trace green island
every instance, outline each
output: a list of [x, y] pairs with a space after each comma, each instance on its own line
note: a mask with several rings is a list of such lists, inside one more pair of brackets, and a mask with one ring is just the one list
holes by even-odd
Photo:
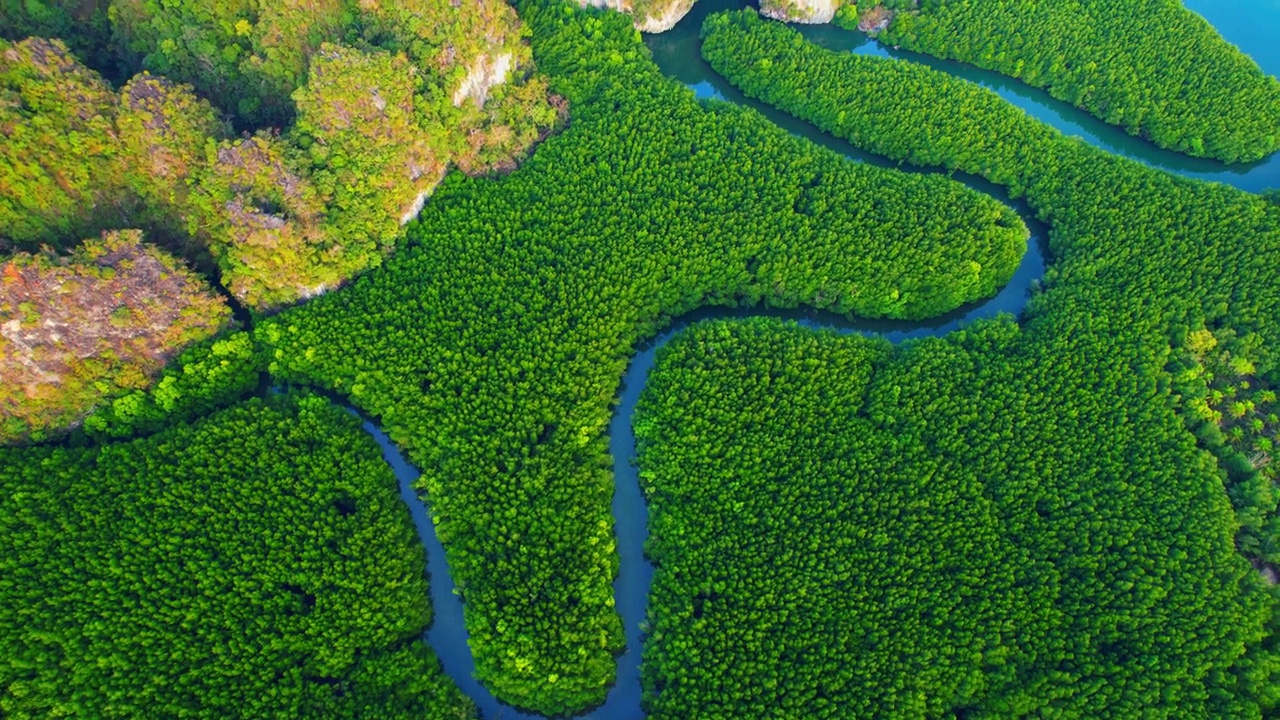
[[[313, 3], [0, 0], [0, 542], [0, 717], [699, 718], [1280, 718], [1280, 466], [1272, 462], [1280, 421], [1280, 205], [1275, 196], [1179, 177], [1062, 134], [983, 87], [913, 61], [827, 50], [752, 9], [689, 12], [691, 3], [551, 0], [321, 0]], [[1168, 149], [1230, 161], [1262, 159], [1277, 149], [1277, 83], [1203, 21], [1164, 1], [1079, 6], [996, 3], [982, 13], [961, 2], [792, 2], [762, 10], [871, 26], [883, 41], [1009, 73]], [[716, 77], [717, 92], [675, 81], [647, 47], [678, 22], [687, 58]], [[1130, 41], [1149, 24], [1177, 36]], [[861, 163], [821, 144], [887, 159]], [[997, 46], [1029, 23], [1018, 47]]]

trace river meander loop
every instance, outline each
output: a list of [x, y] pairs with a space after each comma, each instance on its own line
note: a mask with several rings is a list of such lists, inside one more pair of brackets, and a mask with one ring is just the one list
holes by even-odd
[[[912, 322], [850, 320], [827, 312], [709, 308], [687, 314], [638, 347], [620, 383], [618, 401], [609, 428], [615, 487], [612, 505], [621, 572], [614, 582], [616, 608], [625, 624], [626, 650], [618, 659], [617, 680], [603, 705], [580, 716], [600, 720], [636, 720], [643, 718], [639, 672], [642, 628], [653, 569], [643, 554], [647, 531], [647, 512], [635, 465], [633, 414], [655, 360], [656, 352], [687, 326], [700, 320], [765, 315], [795, 320], [800, 326], [882, 337], [894, 343], [915, 338], [945, 335], [975, 320], [1005, 313], [1020, 315], [1046, 267], [1047, 227], [1033, 219], [1024, 204], [1014, 203], [1031, 231], [1028, 249], [1012, 280], [994, 297], [929, 320]], [[830, 49], [908, 59], [984, 85], [1037, 118], [1106, 150], [1185, 177], [1223, 182], [1254, 192], [1280, 186], [1280, 154], [1252, 165], [1228, 166], [1213, 161], [1191, 158], [1153, 146], [1018, 81], [963, 64], [885, 48], [863, 35], [827, 26], [801, 27], [807, 38]], [[420, 475], [375, 423], [362, 415], [365, 430], [376, 440], [398, 480], [400, 492], [426, 551], [434, 619], [426, 638], [450, 676], [489, 720], [542, 717], [504, 705], [476, 680], [460, 596], [456, 595], [446, 556], [413, 483]], [[779, 111], [745, 97], [712, 71], [700, 56], [699, 28], [709, 13], [748, 5], [742, 0], [701, 0], [674, 30], [645, 38], [664, 74], [692, 89], [697, 95], [752, 107], [786, 130], [858, 161], [888, 166], [888, 160], [861, 151]], [[955, 176], [968, 185], [1010, 203], [1004, 190], [975, 177]], [[1273, 64], [1258, 58], [1264, 69], [1274, 73], [1280, 62], [1279, 51]]]

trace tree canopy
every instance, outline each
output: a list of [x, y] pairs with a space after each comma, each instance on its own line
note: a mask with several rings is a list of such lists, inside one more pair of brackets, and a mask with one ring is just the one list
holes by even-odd
[[[61, 41], [34, 38], [0, 47], [0, 85], [7, 99], [0, 108], [0, 125], [10, 139], [0, 150], [0, 248], [68, 247], [101, 230], [143, 226], [151, 237], [219, 278], [241, 302], [269, 312], [340, 285], [358, 273], [377, 266], [403, 237], [403, 227], [419, 210], [449, 164], [476, 175], [512, 170], [537, 142], [567, 121], [567, 106], [534, 71], [526, 34], [514, 10], [501, 0], [461, 3], [438, 0], [392, 3], [327, 0], [308, 3], [113, 0], [107, 9], [120, 49], [136, 53], [142, 70], [117, 95], [102, 77], [78, 63]], [[220, 112], [230, 113], [247, 136], [233, 141]], [[75, 29], [51, 22], [41, 26], [75, 35]], [[34, 4], [22, 12], [41, 14]]]
[[1135, 367], [1092, 334], [1073, 337], [1072, 348], [1046, 348], [1042, 334], [1002, 319], [891, 350], [882, 343], [797, 328], [771, 320], [709, 323], [687, 330], [661, 351], [635, 418], [640, 473], [651, 510], [648, 552], [656, 565], [642, 673], [650, 718], [738, 718], [762, 708], [794, 717], [1087, 717], [1258, 718], [1275, 710], [1277, 659], [1262, 643], [1277, 600], [1231, 543], [1236, 523], [1213, 458], [1197, 448], [1160, 388], [1159, 367]]
[[474, 718], [474, 708], [445, 675], [419, 637], [430, 620], [423, 554], [389, 468], [357, 419], [315, 396], [248, 401], [192, 424], [178, 423], [148, 438], [90, 448], [42, 447], [0, 450], [0, 537], [9, 550], [0, 561], [0, 711], [7, 717], [93, 716], [105, 718], [164, 717]]
[[[813, 715], [845, 710], [828, 704], [831, 687], [845, 688], [852, 707], [876, 701], [877, 687], [841, 684], [859, 668], [834, 665], [795, 686], [779, 678], [800, 672], [785, 659], [815, 646], [808, 634], [765, 625], [753, 634], [749, 602], [781, 592], [764, 574], [710, 572], [700, 534], [724, 540], [721, 569], [739, 568], [768, 531], [761, 511], [727, 512], [718, 524], [709, 506], [661, 500], [667, 492], [685, 501], [693, 487], [723, 503], [823, 487], [829, 473], [863, 484], [888, 469], [901, 480], [922, 472], [930, 483], [976, 483], [951, 497], [987, 498], [1006, 538], [1029, 555], [1016, 588], [1047, 594], [1015, 613], [1018, 637], [995, 644], [1006, 656], [965, 682], [910, 693], [911, 674], [868, 675], [899, 688], [919, 706], [879, 706], [875, 714], [913, 716], [923, 711], [978, 715], [1262, 717], [1277, 709], [1276, 597], [1246, 560], [1266, 560], [1277, 489], [1250, 476], [1267, 457], [1224, 453], [1209, 432], [1188, 433], [1189, 410], [1213, 421], [1227, 390], [1190, 365], [1231, 361], [1205, 356], [1221, 335], [1242, 358], [1230, 372], [1268, 382], [1275, 376], [1277, 278], [1269, 269], [1280, 252], [1276, 206], [1233, 188], [1175, 178], [1065, 138], [985, 90], [919, 65], [820, 50], [790, 29], [742, 12], [713, 15], [704, 26], [703, 56], [742, 90], [872, 151], [916, 164], [964, 170], [1006, 185], [1049, 222], [1053, 265], [1019, 326], [1005, 322], [903, 347], [875, 370], [866, 390], [846, 388], [840, 414], [859, 397], [869, 423], [897, 440], [869, 466], [835, 453], [846, 423], [822, 409], [773, 423], [757, 420], [752, 407], [812, 407], [828, 384], [773, 387], [777, 365], [805, 369], [804, 378], [835, 362], [821, 345], [782, 364], [772, 357], [794, 341], [737, 332], [738, 360], [717, 364], [710, 349], [727, 331], [710, 328], [658, 366], [673, 387], [654, 389], [636, 431], [648, 444], [650, 493], [676, 518], [655, 521], [657, 620], [676, 613], [646, 652], [646, 685], [651, 705], [673, 716], [731, 716], [775, 688], [828, 688], [802, 697]], [[820, 529], [789, 518], [828, 501], [776, 506], [777, 548], [819, 550], [848, 535], [836, 518]], [[902, 629], [914, 639], [913, 658], [938, 651], [922, 625]], [[689, 613], [710, 592], [720, 618], [700, 621]], [[1253, 447], [1267, 431], [1266, 416], [1252, 416]], [[1238, 400], [1243, 421], [1267, 398]], [[816, 571], [795, 581], [825, 586], [832, 574]], [[777, 462], [805, 462], [799, 474], [772, 471]], [[831, 617], [854, 624], [875, 607]], [[865, 347], [848, 341], [844, 353], [863, 358]], [[856, 422], [849, 442], [871, 442]], [[910, 516], [881, 505], [892, 524]], [[761, 663], [749, 648], [768, 648], [772, 660]], [[809, 532], [834, 533], [804, 546]], [[741, 420], [726, 410], [739, 399]]]
[[0, 132], [6, 139], [0, 146], [0, 251], [6, 243], [35, 248], [42, 243], [60, 245], [73, 237], [75, 242], [108, 228], [121, 228], [128, 218], [127, 200], [113, 121], [116, 108], [116, 93], [98, 74], [82, 66], [61, 41], [33, 38], [14, 43], [0, 41]]
[[[416, 463], [462, 599], [478, 678], [502, 700], [546, 714], [572, 714], [603, 700], [623, 641], [610, 582], [618, 567], [610, 518], [609, 412], [632, 350], [676, 316], [703, 305], [809, 307], [869, 318], [925, 319], [990, 295], [1010, 278], [1026, 246], [1027, 228], [1013, 209], [948, 177], [860, 165], [788, 134], [752, 111], [696, 97], [657, 71], [628, 17], [542, 0], [521, 3], [542, 85], [502, 2], [335, 6], [269, 8], [187, 1], [171, 14], [142, 0], [121, 0], [112, 16], [203, 93], [233, 98], [242, 128], [284, 111], [293, 125], [229, 138], [216, 110], [185, 85], [141, 73], [118, 94], [52, 41], [5, 45], [3, 122], [47, 165], [0, 164], [0, 188], [24, 177], [49, 205], [3, 195], [3, 235], [26, 246], [69, 241], [72, 229], [141, 219], [172, 228], [209, 253], [235, 295], [266, 310], [357, 280], [235, 333], [195, 342], [151, 384], [128, 370], [93, 385], [105, 400], [70, 444], [0, 450], [0, 533], [16, 551], [0, 560], [0, 715], [177, 715], [468, 717], [475, 713], [417, 639], [430, 618], [420, 553], [386, 468], [354, 419], [316, 396], [237, 400], [261, 379], [325, 387], [377, 417]], [[1018, 323], [1007, 317], [900, 347], [761, 321], [696, 325], [662, 352], [636, 422], [657, 567], [642, 675], [654, 717], [853, 716], [1268, 718], [1280, 710], [1280, 596], [1254, 569], [1276, 561], [1275, 384], [1280, 381], [1280, 204], [1228, 187], [1179, 179], [1066, 138], [983, 89], [915, 64], [827, 52], [749, 11], [714, 15], [704, 25], [704, 58], [742, 91], [897, 162], [978, 176], [1005, 187], [1049, 225], [1053, 262]], [[114, 268], [90, 242], [73, 259], [19, 254], [0, 281], [20, 295], [34, 277], [87, 277], [114, 295], [129, 272], [191, 279], [132, 232], [103, 239], [139, 249]], [[574, 122], [510, 175], [499, 151], [544, 136], [572, 102]], [[448, 175], [419, 216], [400, 227], [428, 184], [419, 163], [469, 170]], [[30, 334], [50, 311], [22, 298], [2, 324]], [[105, 174], [100, 187], [57, 175], [71, 151]], [[213, 327], [227, 311], [193, 302], [171, 327]], [[161, 321], [127, 306], [106, 324]], [[225, 58], [201, 54], [233, 33]]]
[[538, 62], [574, 106], [574, 122], [517, 170], [495, 181], [450, 175], [409, 230], [409, 245], [349, 287], [272, 317], [254, 331], [268, 349], [274, 376], [332, 388], [382, 420], [388, 433], [417, 463], [465, 610], [478, 677], [502, 700], [545, 713], [570, 713], [603, 700], [622, 638], [610, 584], [616, 563], [609, 510], [612, 490], [606, 431], [611, 402], [632, 347], [676, 316], [703, 304], [804, 304], [867, 317], [925, 318], [991, 294], [1009, 279], [1026, 248], [1027, 230], [1013, 210], [950, 179], [863, 166], [789, 136], [754, 113], [726, 106], [704, 109], [688, 90], [661, 76], [626, 17], [552, 5], [524, 8]]
[[982, 0], [924, 0], [918, 12], [900, 12], [880, 37], [884, 42], [994, 70], [1046, 89], [1055, 96], [1161, 146], [1196, 156], [1234, 162], [1258, 160], [1280, 149], [1280, 80], [1265, 74], [1253, 60], [1222, 38], [1208, 22], [1176, 0], [1135, 0], [1119, 3], [1103, 0]]

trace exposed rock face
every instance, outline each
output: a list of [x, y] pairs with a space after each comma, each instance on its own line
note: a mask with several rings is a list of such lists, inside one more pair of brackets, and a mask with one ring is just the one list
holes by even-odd
[[632, 11], [632, 0], [579, 0], [581, 7], [593, 7], [609, 9], [628, 14]]
[[0, 265], [0, 444], [29, 437], [41, 438], [76, 425], [101, 398], [124, 389], [144, 387], [166, 360], [189, 343], [211, 336], [230, 322], [230, 309], [207, 285], [166, 253], [142, 243], [141, 231], [127, 230], [108, 232], [99, 239], [85, 241], [71, 257], [18, 253]]
[[[696, 0], [650, 0], [641, 4], [644, 16], [634, 17], [634, 26], [644, 33], [660, 33], [671, 29], [688, 13]], [[611, 9], [620, 12], [635, 15], [635, 0], [579, 0], [580, 5]]]
[[257, 309], [268, 310], [295, 301], [318, 287], [336, 287], [359, 267], [359, 258], [350, 258], [343, 244], [324, 225], [324, 199], [311, 181], [289, 165], [283, 141], [275, 136], [261, 132], [253, 137], [221, 144], [211, 173], [200, 189], [208, 198], [201, 204], [213, 210], [204, 220], [210, 232], [212, 249], [222, 271], [223, 282], [238, 300]]
[[403, 211], [399, 220], [399, 225], [403, 226], [415, 218], [421, 211], [434, 188], [444, 177], [446, 168], [442, 165], [438, 165], [435, 170], [430, 183], [430, 187], [419, 192]]
[[818, 24], [830, 22], [839, 6], [839, 0], [761, 0], [760, 12], [762, 16], [784, 21], [797, 23]]
[[654, 7], [644, 19], [637, 19], [636, 26], [640, 31], [648, 33], [660, 33], [671, 29], [688, 13], [696, 0], [676, 0], [660, 10], [654, 11]]
[[894, 19], [894, 12], [882, 6], [876, 6], [870, 10], [861, 14], [859, 18], [858, 26], [859, 30], [874, 36], [888, 27]]
[[453, 93], [452, 100], [455, 107], [460, 107], [465, 100], [472, 99], [477, 107], [483, 107], [488, 98], [489, 92], [495, 87], [505, 82], [512, 68], [514, 59], [512, 52], [504, 52], [492, 58], [487, 54], [478, 55], [468, 68], [468, 72], [462, 83]]

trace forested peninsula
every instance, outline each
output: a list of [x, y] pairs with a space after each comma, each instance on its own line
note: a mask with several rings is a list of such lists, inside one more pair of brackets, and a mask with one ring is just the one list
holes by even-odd
[[[311, 3], [0, 0], [0, 544], [0, 717], [470, 718], [495, 715], [611, 718], [1280, 717], [1280, 472], [1271, 460], [1280, 423], [1280, 204], [1272, 197], [1175, 176], [1065, 136], [980, 86], [917, 62], [826, 50], [770, 16], [864, 26], [884, 41], [1014, 75], [1165, 148], [1236, 163], [1276, 151], [1280, 84], [1172, 0], [974, 8], [962, 0], [784, 0], [722, 13], [684, 0], [322, 1]], [[690, 13], [702, 27], [684, 51], [720, 84], [689, 89], [660, 69], [646, 43]], [[463, 649], [432, 641], [430, 588], [461, 608]], [[620, 531], [614, 472], [627, 477], [649, 534]], [[827, 330], [770, 317], [690, 320], [707, 307], [763, 315], [822, 313]], [[1039, 275], [1045, 252], [1027, 253], [1032, 233], [1047, 237], [1047, 268], [1015, 306], [983, 304]], [[653, 568], [641, 588], [616, 586], [621, 556]], [[632, 420], [638, 483], [615, 437]], [[645, 608], [619, 613], [621, 592], [648, 596]], [[427, 532], [444, 547], [426, 576]], [[888, 327], [918, 330], [896, 344], [876, 335]], [[610, 692], [621, 682], [638, 688], [624, 706]], [[620, 671], [621, 653], [641, 653], [639, 670]]]

